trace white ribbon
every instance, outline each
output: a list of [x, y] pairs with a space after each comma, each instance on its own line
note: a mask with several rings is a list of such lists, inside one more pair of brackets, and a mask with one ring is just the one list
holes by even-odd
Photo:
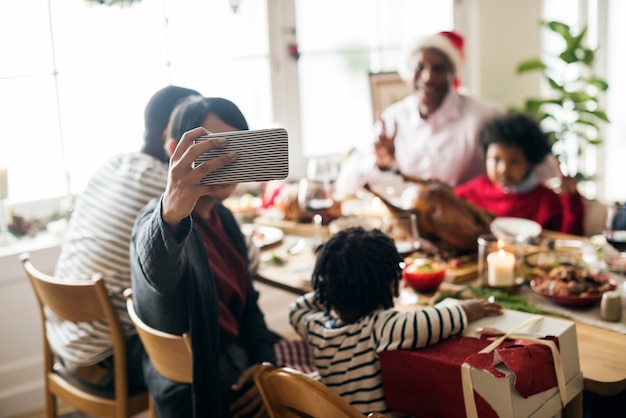
[[[531, 325], [544, 317], [536, 316], [515, 327], [494, 341], [478, 353], [489, 353], [499, 346], [505, 339], [521, 339], [545, 345], [550, 348], [554, 362], [555, 370], [562, 406], [566, 404], [567, 397], [566, 394], [566, 386], [560, 353], [558, 350], [554, 341], [530, 337], [528, 334], [516, 334], [515, 332]], [[471, 367], [468, 363], [464, 362], [461, 369], [462, 379], [462, 386], [466, 415], [467, 418], [478, 418], [477, 408], [474, 397], [474, 390], [471, 378]]]

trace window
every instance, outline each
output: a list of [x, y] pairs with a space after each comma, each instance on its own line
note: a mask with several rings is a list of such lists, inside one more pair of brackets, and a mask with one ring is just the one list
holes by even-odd
[[228, 1], [165, 0], [140, 2], [126, 7], [97, 5], [83, 0], [31, 0], [23, 2], [1, 2], [0, 7], [0, 54], [4, 57], [0, 69], [0, 109], [3, 113], [3, 152], [0, 156], [0, 166], [8, 167], [10, 202], [38, 199], [81, 192], [90, 174], [112, 154], [139, 149], [142, 142], [144, 105], [156, 90], [170, 83], [194, 88], [208, 96], [225, 96], [239, 104], [252, 127], [272, 124], [266, 5], [263, 1], [249, 1], [234, 15]]
[[390, 0], [297, 0], [296, 5], [296, 19], [300, 58], [298, 63], [303, 149], [304, 156], [312, 156], [322, 154], [345, 153], [358, 144], [372, 140], [372, 114], [368, 72], [396, 71], [399, 60], [399, 52], [404, 43], [416, 36], [453, 28], [453, 1]]
[[[0, 110], [4, 116], [0, 167], [8, 167], [10, 203], [81, 193], [91, 173], [112, 154], [137, 150], [142, 142], [144, 106], [153, 92], [170, 83], [194, 88], [208, 96], [224, 96], [239, 104], [254, 129], [279, 124], [301, 126], [302, 135], [295, 134], [293, 140], [303, 157], [332, 153], [343, 153], [358, 142], [370, 139], [371, 117], [368, 71], [395, 70], [399, 45], [411, 36], [452, 27], [452, 0], [434, 3], [424, 0], [266, 1], [242, 0], [235, 14], [228, 0], [154, 0], [137, 2], [131, 6], [104, 6], [82, 0], [26, 0], [0, 3]], [[281, 74], [280, 82], [286, 90], [300, 91], [299, 111], [275, 116], [275, 108], [294, 106], [289, 97], [276, 93], [277, 83], [272, 77], [272, 64], [287, 45], [280, 44], [273, 52], [270, 47], [272, 29], [280, 35], [278, 42], [296, 38], [294, 21], [301, 55], [295, 67], [296, 77]], [[284, 13], [289, 4], [295, 5], [295, 16]], [[270, 29], [268, 21], [276, 22]]]

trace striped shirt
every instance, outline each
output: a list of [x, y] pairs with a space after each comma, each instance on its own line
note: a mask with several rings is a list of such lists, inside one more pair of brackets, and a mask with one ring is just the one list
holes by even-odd
[[[98, 169], [90, 179], [84, 192], [78, 199], [70, 221], [70, 227], [54, 272], [56, 277], [71, 279], [89, 279], [94, 273], [104, 273], [106, 284], [127, 336], [135, 335], [135, 329], [127, 313], [123, 293], [124, 289], [130, 287], [129, 247], [131, 234], [137, 213], [153, 198], [160, 196], [166, 188], [168, 165], [144, 153], [137, 152], [115, 156]], [[54, 352], [68, 362], [80, 366], [94, 364], [112, 355], [111, 337], [105, 322], [78, 323], [60, 320], [51, 314], [46, 317], [50, 343]]]
[[401, 416], [386, 407], [378, 355], [381, 351], [419, 348], [434, 344], [452, 336], [460, 334], [466, 326], [467, 318], [462, 308], [456, 303], [448, 303], [409, 312], [399, 312], [392, 309], [375, 311], [351, 324], [343, 324], [334, 316], [325, 313], [325, 308], [317, 303], [315, 291], [300, 297], [289, 306], [290, 323], [301, 337], [310, 344], [313, 350], [314, 361], [323, 382], [364, 414], [376, 411], [383, 412], [389, 417]]

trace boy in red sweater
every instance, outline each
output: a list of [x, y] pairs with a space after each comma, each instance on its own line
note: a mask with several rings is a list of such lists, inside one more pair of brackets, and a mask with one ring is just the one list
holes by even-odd
[[531, 173], [532, 169], [544, 159], [551, 151], [548, 138], [534, 119], [523, 113], [512, 112], [508, 114], [492, 118], [483, 125], [479, 134], [479, 141], [484, 153], [487, 173], [455, 188], [455, 194], [499, 216], [526, 218], [537, 222], [545, 229], [583, 235], [583, 203], [572, 178], [564, 178], [561, 195], [537, 181]]

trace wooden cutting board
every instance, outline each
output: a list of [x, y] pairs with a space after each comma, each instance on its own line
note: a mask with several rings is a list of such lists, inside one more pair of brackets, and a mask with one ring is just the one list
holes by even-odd
[[450, 283], [457, 284], [464, 284], [472, 281], [477, 279], [478, 275], [478, 271], [477, 262], [469, 263], [455, 268], [447, 267], [445, 281]]

